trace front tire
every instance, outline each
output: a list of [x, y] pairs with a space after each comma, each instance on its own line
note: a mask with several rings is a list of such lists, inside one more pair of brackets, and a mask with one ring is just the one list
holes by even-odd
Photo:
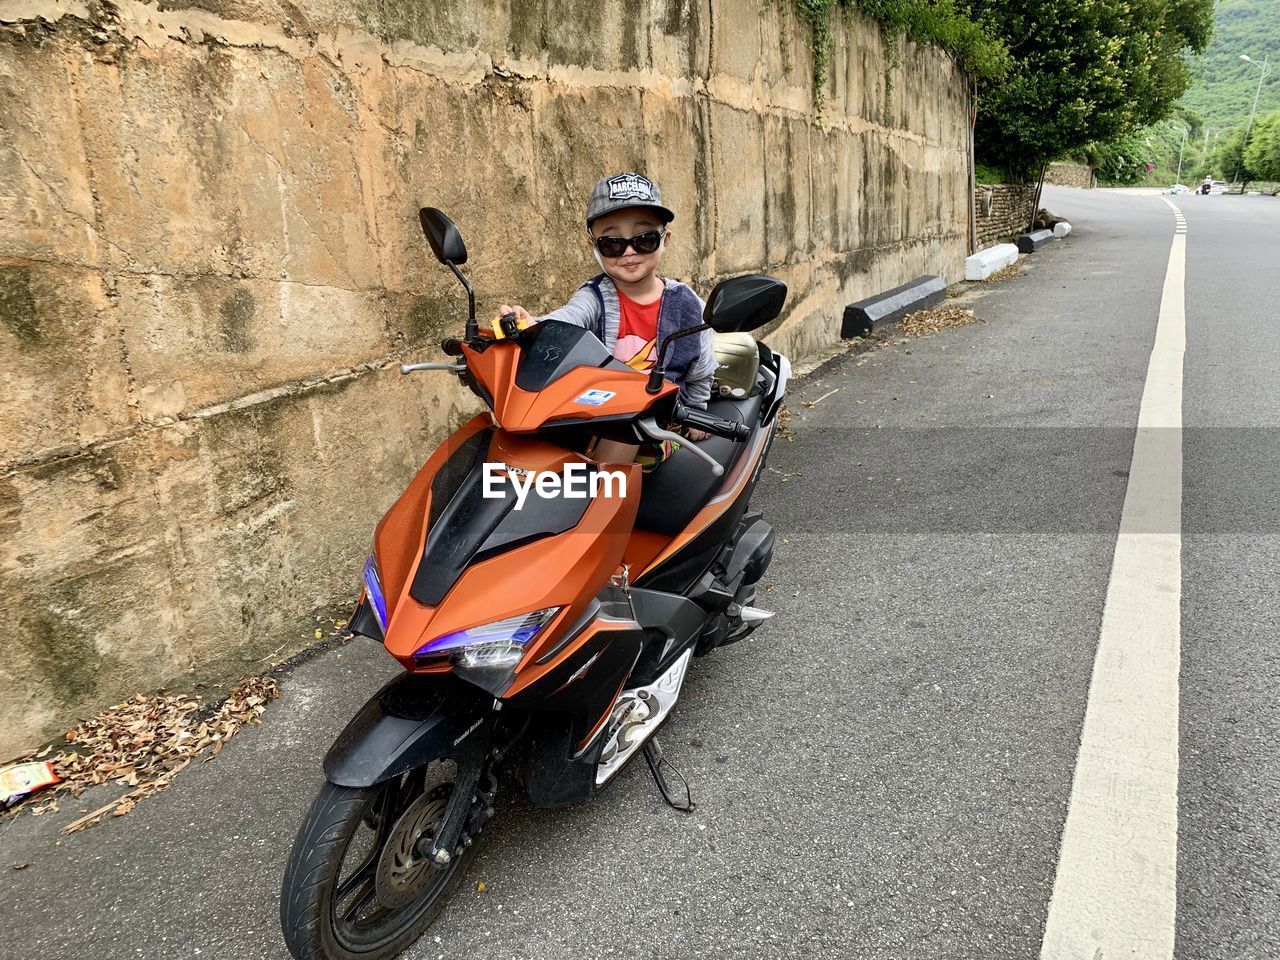
[[432, 835], [439, 823], [456, 777], [432, 768], [367, 788], [342, 787], [326, 782], [319, 791], [296, 838], [282, 881], [281, 920], [286, 944], [296, 960], [388, 960], [400, 954], [430, 926], [460, 882], [477, 848], [473, 844], [441, 871], [416, 855], [422, 837]]

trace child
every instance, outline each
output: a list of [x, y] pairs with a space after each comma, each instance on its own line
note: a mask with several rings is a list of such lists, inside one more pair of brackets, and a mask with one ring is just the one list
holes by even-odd
[[[604, 272], [581, 286], [563, 307], [535, 319], [521, 306], [501, 305], [500, 314], [514, 312], [521, 323], [555, 319], [592, 330], [619, 361], [645, 372], [656, 362], [658, 345], [668, 334], [702, 324], [703, 302], [688, 285], [658, 276], [658, 267], [670, 235], [669, 225], [676, 215], [662, 204], [659, 187], [647, 178], [630, 172], [598, 180], [591, 194], [586, 211], [587, 236], [596, 260]], [[679, 385], [681, 401], [690, 408], [706, 409], [716, 365], [710, 330], [675, 340], [666, 355], [665, 377]], [[707, 433], [689, 429], [684, 435], [694, 441], [707, 438]]]

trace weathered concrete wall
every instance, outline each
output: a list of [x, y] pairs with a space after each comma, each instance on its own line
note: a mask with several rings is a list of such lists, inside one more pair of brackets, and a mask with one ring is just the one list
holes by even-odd
[[978, 186], [975, 191], [975, 200], [977, 248], [982, 249], [991, 245], [1007, 241], [1028, 229], [1034, 211], [1036, 184], [993, 184]]
[[170, 0], [161, 7], [135, 1], [11, 0], [0, 4], [0, 356], [6, 379], [0, 406], [0, 616], [10, 627], [0, 671], [0, 758], [83, 712], [194, 670], [228, 672], [298, 647], [296, 623], [324, 602], [352, 594], [370, 528], [444, 431], [475, 404], [443, 377], [399, 378], [392, 364], [435, 354], [438, 337], [460, 329], [465, 303], [452, 278], [430, 259], [414, 217], [420, 204], [443, 207], [463, 229], [482, 312], [512, 297], [532, 308], [554, 306], [595, 269], [581, 236], [581, 210], [591, 183], [603, 173], [631, 167], [651, 174], [679, 213], [666, 269], [706, 292], [718, 277], [766, 269], [792, 285], [789, 311], [769, 337], [775, 346], [801, 356], [835, 340], [843, 305], [925, 272], [959, 278], [966, 246], [964, 80], [944, 54], [906, 45], [887, 98], [885, 45], [873, 23], [838, 26], [824, 126], [814, 122], [807, 34], [784, 1], [764, 9], [758, 0], [472, 0], [328, 0], [300, 7], [282, 0]]
[[1045, 182], [1052, 184], [1083, 189], [1092, 189], [1095, 183], [1094, 169], [1086, 164], [1056, 162], [1048, 165], [1045, 175]]

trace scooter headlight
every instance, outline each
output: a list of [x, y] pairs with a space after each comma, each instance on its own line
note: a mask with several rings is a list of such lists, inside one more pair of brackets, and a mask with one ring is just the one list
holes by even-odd
[[430, 641], [416, 652], [415, 657], [432, 657], [450, 653], [455, 664], [464, 668], [503, 668], [512, 667], [519, 662], [529, 641], [554, 618], [562, 608], [557, 606], [538, 610], [447, 634]]
[[375, 554], [370, 554], [365, 563], [363, 571], [363, 579], [369, 602], [380, 627], [385, 635], [387, 627], [387, 607]]

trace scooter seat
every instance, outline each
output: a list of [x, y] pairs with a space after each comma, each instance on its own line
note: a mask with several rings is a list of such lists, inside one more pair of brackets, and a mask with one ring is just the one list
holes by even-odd
[[[687, 450], [683, 446], [642, 480], [642, 489], [635, 528], [672, 537], [684, 528], [713, 495], [724, 479], [713, 474], [705, 462]], [[707, 412], [722, 419], [733, 419], [753, 426], [758, 423], [764, 393], [757, 391], [754, 396], [741, 399], [716, 399], [708, 403]], [[746, 444], [712, 436], [697, 445], [711, 456], [729, 473]]]

